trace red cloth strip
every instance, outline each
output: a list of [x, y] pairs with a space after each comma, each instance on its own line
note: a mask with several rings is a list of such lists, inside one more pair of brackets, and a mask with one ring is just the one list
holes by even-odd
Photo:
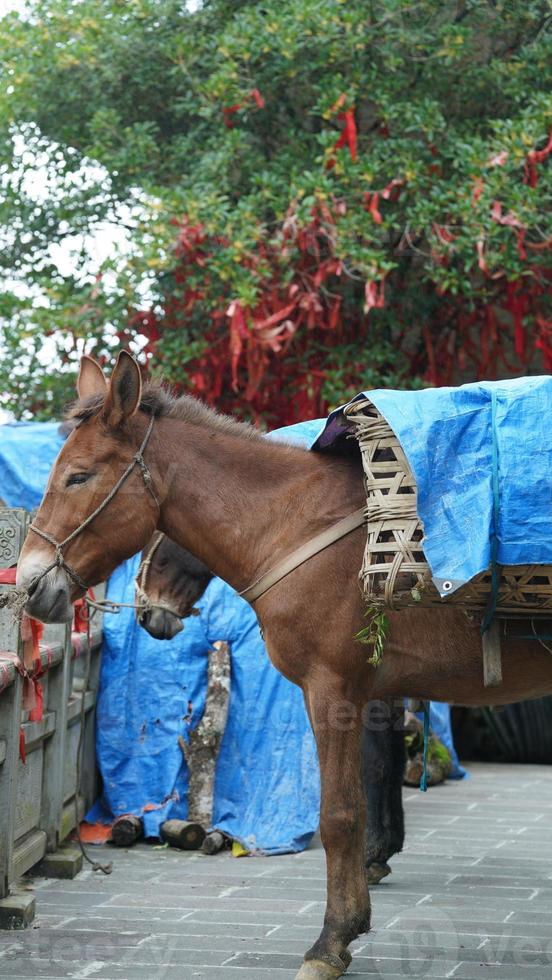
[[4, 663], [0, 663], [0, 694], [4, 691], [9, 684], [9, 672], [8, 665]]
[[29, 721], [34, 722], [40, 722], [43, 718], [43, 685], [35, 678], [30, 678], [30, 683], [33, 687], [34, 701], [34, 705], [29, 712]]
[[[29, 719], [32, 721], [38, 721], [42, 719], [43, 713], [43, 695], [42, 686], [35, 677], [31, 676], [28, 670], [15, 653], [6, 651], [0, 652], [0, 658], [11, 662], [23, 679], [23, 709], [29, 712]], [[0, 691], [7, 683], [7, 669], [5, 664], [0, 666], [3, 675], [0, 680]]]

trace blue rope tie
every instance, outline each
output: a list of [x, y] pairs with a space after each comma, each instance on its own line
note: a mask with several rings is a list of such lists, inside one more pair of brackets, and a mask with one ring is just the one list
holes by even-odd
[[423, 768], [420, 783], [420, 792], [426, 792], [428, 788], [427, 781], [428, 776], [427, 771], [428, 751], [429, 747], [430, 727], [430, 702], [426, 700], [423, 702], [424, 722], [423, 735], [424, 739], [423, 756]]

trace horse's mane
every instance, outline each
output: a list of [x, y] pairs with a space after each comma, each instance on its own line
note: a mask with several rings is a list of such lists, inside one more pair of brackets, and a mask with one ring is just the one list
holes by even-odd
[[[192, 424], [248, 440], [264, 440], [261, 432], [248, 423], [240, 422], [222, 414], [207, 406], [194, 397], [187, 395], [176, 397], [162, 382], [152, 381], [144, 384], [139, 410], [148, 415], [154, 415], [158, 418], [175, 418], [184, 420]], [[71, 422], [84, 422], [99, 415], [104, 403], [104, 395], [95, 395], [72, 404], [65, 418]]]

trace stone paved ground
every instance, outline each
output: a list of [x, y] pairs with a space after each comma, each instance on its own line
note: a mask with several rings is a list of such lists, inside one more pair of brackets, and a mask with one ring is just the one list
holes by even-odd
[[[0, 933], [0, 977], [11, 978], [119, 980], [293, 980], [303, 953], [320, 929], [324, 895], [324, 856], [319, 844], [300, 855], [233, 860], [227, 853], [213, 858], [139, 845], [128, 852], [108, 851], [116, 866], [110, 879], [85, 870], [72, 882], [35, 879], [38, 913], [35, 925], [24, 933]], [[408, 832], [406, 852], [393, 860], [394, 875], [373, 891], [374, 931], [355, 943], [355, 955], [348, 977], [451, 978], [458, 980], [552, 980], [552, 767], [471, 765], [472, 779], [432, 789], [428, 794], [405, 790]]]

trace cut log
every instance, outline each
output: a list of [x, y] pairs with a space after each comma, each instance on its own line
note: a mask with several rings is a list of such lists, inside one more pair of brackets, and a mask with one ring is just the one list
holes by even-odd
[[196, 728], [190, 732], [189, 740], [179, 737], [179, 744], [189, 769], [188, 815], [189, 821], [197, 822], [208, 830], [212, 824], [214, 778], [217, 758], [226, 723], [228, 712], [230, 681], [230, 666], [229, 647], [227, 643], [220, 641], [215, 643], [209, 654], [208, 671], [208, 684], [204, 714]]
[[116, 819], [112, 827], [111, 832], [110, 843], [118, 847], [127, 847], [131, 846], [143, 837], [143, 828], [140, 818], [132, 814], [125, 814]]
[[200, 848], [205, 838], [205, 831], [199, 822], [192, 821], [187, 821], [176, 819], [171, 819], [163, 823], [160, 828], [162, 837], [167, 843], [174, 847], [184, 850], [196, 850]]
[[208, 834], [205, 838], [201, 847], [202, 853], [209, 855], [215, 854], [221, 851], [226, 845], [226, 837], [220, 832], [215, 830]]

